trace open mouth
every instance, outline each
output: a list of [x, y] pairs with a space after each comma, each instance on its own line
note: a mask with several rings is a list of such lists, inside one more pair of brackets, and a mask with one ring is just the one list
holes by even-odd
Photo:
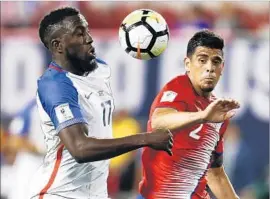
[[95, 48], [90, 48], [88, 52], [90, 54], [95, 57], [96, 57]]

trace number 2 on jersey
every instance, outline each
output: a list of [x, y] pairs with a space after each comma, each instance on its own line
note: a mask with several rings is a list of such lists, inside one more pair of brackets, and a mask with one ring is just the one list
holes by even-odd
[[112, 112], [111, 101], [112, 100], [107, 100], [109, 101], [102, 102], [101, 105], [103, 109], [103, 125], [106, 126], [110, 124], [110, 120]]
[[200, 136], [196, 133], [200, 132], [203, 126], [203, 125], [202, 123], [199, 127], [194, 130], [190, 132], [189, 136], [197, 140], [201, 139], [200, 138]]

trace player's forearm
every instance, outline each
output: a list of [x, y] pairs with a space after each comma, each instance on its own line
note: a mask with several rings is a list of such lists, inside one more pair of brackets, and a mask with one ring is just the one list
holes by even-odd
[[159, 115], [158, 115], [155, 117], [153, 117], [151, 122], [152, 126], [153, 129], [162, 128], [166, 128], [172, 130], [179, 130], [196, 124], [200, 124], [204, 122], [203, 117], [203, 112], [170, 112], [170, 113]]
[[89, 162], [96, 161], [113, 158], [114, 157], [131, 151], [148, 145], [147, 135], [143, 133], [141, 134], [129, 136], [123, 138], [111, 139], [102, 139], [88, 138], [79, 146], [77, 150], [77, 154], [75, 158], [79, 163]]
[[239, 198], [235, 192], [233, 187], [232, 186], [228, 177], [225, 172], [223, 167], [218, 168], [210, 169], [207, 174], [207, 177], [208, 185], [213, 193], [216, 197], [218, 199], [239, 199]]

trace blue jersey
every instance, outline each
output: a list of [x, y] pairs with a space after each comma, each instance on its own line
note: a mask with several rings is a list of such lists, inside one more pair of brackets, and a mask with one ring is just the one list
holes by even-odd
[[110, 78], [110, 68], [104, 61], [98, 60], [98, 68], [94, 71], [84, 76], [79, 76], [65, 71], [59, 66], [52, 62], [44, 74], [38, 81], [37, 103], [39, 113], [41, 120], [41, 126], [44, 134], [47, 152], [43, 165], [38, 171], [30, 188], [32, 193], [30, 198], [46, 198], [46, 196], [63, 198], [98, 199], [108, 199], [107, 188], [107, 180], [109, 168], [109, 160], [99, 161], [81, 164], [78, 164], [61, 142], [59, 136], [59, 132], [63, 129], [74, 124], [81, 123], [85, 124], [88, 128], [88, 136], [99, 138], [112, 138], [112, 113], [114, 108], [114, 104], [109, 82]]

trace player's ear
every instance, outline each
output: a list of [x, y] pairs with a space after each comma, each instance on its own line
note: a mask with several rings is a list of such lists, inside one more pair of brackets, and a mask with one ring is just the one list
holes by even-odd
[[53, 50], [58, 52], [61, 53], [63, 52], [63, 45], [60, 39], [58, 38], [54, 38], [56, 39], [52, 39], [50, 45], [51, 43], [51, 46]]
[[190, 70], [190, 61], [191, 61], [189, 57], [185, 57], [184, 60], [185, 69], [188, 73]]
[[223, 61], [221, 68], [221, 76], [223, 74], [224, 66], [225, 66], [225, 62]]

